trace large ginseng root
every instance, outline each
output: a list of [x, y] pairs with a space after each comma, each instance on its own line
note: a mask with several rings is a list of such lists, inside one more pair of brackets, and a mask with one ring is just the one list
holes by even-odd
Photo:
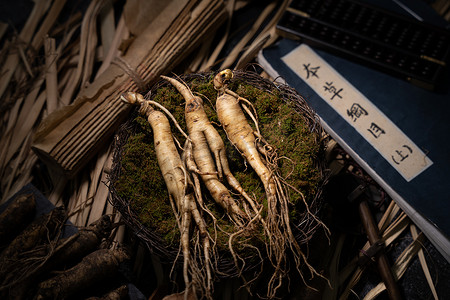
[[[152, 127], [155, 150], [159, 166], [166, 184], [170, 200], [179, 219], [180, 241], [181, 247], [183, 254], [183, 274], [186, 292], [191, 289], [195, 292], [210, 299], [212, 291], [212, 278], [210, 256], [211, 249], [209, 236], [206, 230], [206, 224], [198, 210], [192, 185], [183, 163], [178, 152], [173, 139], [169, 121], [163, 113], [154, 109], [150, 105], [151, 101], [145, 101], [141, 94], [131, 93], [122, 94], [122, 99], [128, 103], [140, 105], [140, 113], [146, 116], [148, 121]], [[190, 238], [190, 228], [192, 217], [197, 227], [199, 236], [203, 243], [203, 262], [200, 268], [192, 257], [201, 257], [198, 255], [191, 255]], [[197, 246], [192, 246], [193, 251], [197, 251]]]
[[[267, 162], [268, 155], [262, 156], [257, 145], [263, 139], [249, 124], [240, 104], [243, 99], [233, 92], [227, 89], [226, 81], [232, 77], [232, 72], [229, 70], [224, 70], [216, 75], [214, 79], [214, 86], [219, 92], [219, 96], [216, 101], [216, 110], [218, 118], [227, 134], [228, 139], [235, 146], [257, 174], [264, 186], [267, 200], [267, 215], [266, 222], [269, 233], [268, 255], [275, 270], [268, 284], [268, 291], [267, 295], [270, 299], [275, 296], [277, 290], [281, 285], [282, 280], [288, 269], [287, 262], [287, 250], [291, 249], [300, 274], [300, 263], [305, 262], [310, 268], [311, 272], [316, 273], [314, 269], [307, 264], [305, 257], [300, 248], [291, 230], [289, 218], [289, 213], [288, 206], [289, 202], [283, 182], [285, 182], [276, 174], [276, 162]], [[252, 120], [256, 120], [256, 116], [253, 116]]]
[[124, 250], [120, 248], [116, 250], [104, 249], [98, 250], [84, 257], [80, 263], [69, 269], [60, 273], [54, 277], [39, 284], [39, 288], [35, 299], [39, 300], [50, 299], [65, 299], [76, 294], [77, 293], [95, 285], [105, 279], [111, 278], [113, 276], [118, 273], [119, 265], [130, 258], [128, 253]]
[[[221, 137], [209, 120], [204, 110], [202, 98], [194, 95], [188, 87], [175, 79], [164, 76], [161, 77], [170, 82], [181, 93], [185, 100], [185, 118], [187, 130], [193, 147], [193, 156], [200, 175], [205, 185], [215, 201], [226, 211], [237, 224], [242, 225], [242, 221], [248, 221], [251, 216], [247, 216], [239, 207], [226, 187], [221, 183], [220, 179], [224, 176], [232, 188], [238, 192], [249, 202], [257, 214], [258, 210], [252, 198], [250, 198], [230, 171], [224, 143]], [[211, 154], [211, 152], [214, 156], [214, 160]]]
[[88, 300], [114, 300], [129, 299], [129, 289], [127, 285], [123, 285], [109, 292], [101, 297], [92, 297], [85, 299]]
[[35, 246], [56, 236], [54, 235], [59, 232], [64, 222], [66, 215], [63, 208], [59, 207], [54, 209], [50, 212], [39, 217], [25, 228], [23, 232], [16, 237], [2, 252], [0, 255], [0, 291], [5, 283], [5, 276], [17, 267], [17, 262], [19, 255], [34, 248]]
[[31, 193], [19, 195], [13, 200], [11, 202], [0, 215], [0, 250], [8, 244], [13, 239], [32, 221], [35, 214], [35, 210], [36, 204], [34, 195]]
[[86, 255], [98, 249], [103, 238], [106, 238], [111, 232], [112, 227], [111, 216], [105, 215], [85, 228], [79, 228], [78, 232], [66, 238], [57, 239], [53, 242], [35, 246], [32, 250], [23, 253], [17, 258], [16, 265], [20, 265], [20, 269], [16, 269], [10, 272], [7, 276], [4, 283], [9, 287], [9, 297], [16, 299], [20, 299], [25, 297], [25, 293], [30, 292], [38, 279], [40, 277], [52, 271], [62, 270], [77, 263]]

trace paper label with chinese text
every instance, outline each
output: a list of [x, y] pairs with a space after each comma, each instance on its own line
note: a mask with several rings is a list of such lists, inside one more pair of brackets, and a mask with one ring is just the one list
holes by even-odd
[[309, 46], [302, 44], [281, 59], [324, 100], [353, 127], [409, 182], [432, 164], [432, 162], [421, 149], [366, 97], [353, 86], [332, 67], [312, 50]]

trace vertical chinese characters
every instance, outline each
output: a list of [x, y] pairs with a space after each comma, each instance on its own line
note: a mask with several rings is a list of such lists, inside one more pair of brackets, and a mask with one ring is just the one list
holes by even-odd
[[400, 149], [401, 150], [395, 150], [395, 154], [391, 156], [394, 163], [398, 165], [402, 162], [407, 158], [410, 156], [408, 155], [413, 153], [413, 151], [411, 147], [407, 145], [403, 145]]
[[386, 133], [385, 130], [378, 126], [376, 123], [372, 122], [370, 126], [367, 130], [376, 138], [379, 138], [381, 135]]
[[353, 103], [350, 109], [347, 109], [347, 115], [355, 122], [362, 116], [367, 116], [368, 114], [368, 112], [358, 103]]
[[320, 66], [312, 67], [310, 67], [310, 63], [306, 64], [303, 64], [304, 69], [306, 72], [306, 79], [309, 79], [310, 76], [318, 78], [320, 77], [317, 74], [317, 73], [320, 68]]
[[339, 93], [344, 89], [342, 88], [338, 89], [333, 85], [333, 81], [329, 82], [325, 82], [326, 85], [323, 86], [325, 90], [326, 91], [332, 94], [334, 94], [333, 95], [330, 100], [333, 100], [336, 96], [342, 99], [342, 97]]

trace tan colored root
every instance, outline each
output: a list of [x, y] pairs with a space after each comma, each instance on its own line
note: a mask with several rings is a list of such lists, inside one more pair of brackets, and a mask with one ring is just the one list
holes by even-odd
[[[189, 169], [193, 171], [200, 170], [200, 176], [215, 201], [224, 208], [234, 222], [242, 227], [248, 217], [239, 207], [235, 202], [228, 190], [220, 181], [224, 173], [231, 186], [240, 193], [251, 200], [231, 173], [229, 169], [225, 150], [225, 146], [219, 134], [210, 122], [203, 108], [203, 102], [200, 97], [194, 95], [188, 86], [184, 83], [169, 77], [161, 76], [166, 80], [170, 82], [181, 94], [184, 98], [186, 102], [185, 115], [189, 136], [192, 141], [193, 151], [193, 162], [189, 162]], [[211, 173], [217, 172], [217, 176]], [[211, 155], [212, 151], [214, 158]], [[197, 168], [193, 167], [195, 164]]]
[[121, 100], [127, 103], [135, 105], [141, 105], [141, 106], [145, 103], [153, 105], [157, 107], [163, 111], [172, 121], [181, 134], [187, 139], [189, 139], [188, 135], [187, 135], [178, 123], [173, 115], [163, 106], [157, 102], [150, 100], [146, 100], [141, 94], [132, 92], [128, 92], [121, 95]]
[[[254, 168], [260, 177], [265, 187], [267, 198], [267, 213], [266, 224], [271, 237], [266, 247], [267, 249], [269, 260], [274, 269], [273, 273], [268, 283], [268, 287], [266, 296], [270, 298], [275, 297], [278, 289], [281, 287], [282, 283], [288, 269], [288, 263], [286, 253], [289, 248], [292, 252], [296, 265], [296, 269], [305, 283], [301, 269], [302, 262], [306, 265], [311, 273], [322, 277], [307, 261], [294, 235], [290, 226], [289, 210], [288, 206], [290, 199], [287, 195], [286, 190], [293, 187], [287, 184], [278, 171], [278, 158], [275, 148], [265, 141], [260, 132], [256, 113], [251, 111], [247, 105], [255, 109], [248, 100], [240, 96], [227, 88], [227, 81], [233, 77], [231, 70], [225, 70], [220, 72], [214, 79], [214, 86], [218, 91], [222, 98], [226, 94], [232, 97], [238, 102], [245, 102], [239, 106], [250, 116], [256, 127], [255, 138], [255, 146], [262, 155], [262, 161], [269, 173], [265, 172], [258, 173], [257, 167], [265, 168], [261, 165], [255, 165]], [[326, 227], [310, 210], [301, 191], [293, 189], [302, 198], [307, 210], [308, 214], [312, 215], [315, 221]], [[225, 102], [221, 102], [224, 116], [225, 117], [225, 109], [229, 108], [231, 113], [231, 109], [236, 112], [239, 110], [233, 104], [225, 104]], [[233, 101], [224, 97], [222, 101]], [[239, 117], [239, 122], [243, 122], [243, 117]], [[245, 154], [241, 152], [245, 150], [239, 151], [248, 160]], [[252, 157], [257, 156], [252, 151]], [[224, 118], [229, 123], [230, 119]], [[230, 138], [228, 131], [226, 135]]]
[[[183, 263], [182, 272], [185, 285], [185, 294], [187, 297], [189, 291], [202, 297], [212, 298], [213, 280], [212, 271], [210, 238], [206, 229], [206, 223], [197, 208], [197, 203], [196, 196], [202, 196], [199, 187], [194, 187], [188, 172], [185, 166], [190, 164], [189, 153], [183, 159], [179, 156], [166, 114], [168, 115], [181, 132], [187, 139], [186, 145], [190, 145], [190, 139], [183, 131], [170, 113], [166, 109], [156, 102], [144, 99], [142, 95], [135, 93], [126, 93], [121, 96], [122, 100], [131, 104], [135, 104], [140, 106], [139, 112], [146, 116], [153, 130], [153, 135], [158, 163], [163, 175], [169, 194], [169, 199], [176, 218], [180, 233], [180, 249], [183, 255]], [[196, 224], [198, 239], [202, 241], [202, 255], [197, 254], [198, 249], [197, 245], [191, 246], [191, 228], [192, 218]], [[198, 257], [203, 257], [202, 268], [198, 266]], [[154, 110], [152, 106], [156, 106], [165, 112], [165, 115], [162, 112]], [[191, 169], [196, 166], [190, 166]]]

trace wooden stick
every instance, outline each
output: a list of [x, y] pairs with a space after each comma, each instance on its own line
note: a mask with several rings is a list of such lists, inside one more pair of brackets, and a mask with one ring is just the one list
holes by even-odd
[[[376, 257], [377, 266], [381, 277], [386, 286], [390, 299], [395, 300], [403, 299], [402, 298], [400, 291], [397, 285], [390, 266], [386, 256], [384, 252]], [[367, 201], [364, 199], [359, 202], [359, 211], [362, 221], [364, 227], [369, 241], [371, 245], [377, 243], [380, 239], [378, 231], [378, 227], [375, 222], [372, 215], [369, 207]]]

